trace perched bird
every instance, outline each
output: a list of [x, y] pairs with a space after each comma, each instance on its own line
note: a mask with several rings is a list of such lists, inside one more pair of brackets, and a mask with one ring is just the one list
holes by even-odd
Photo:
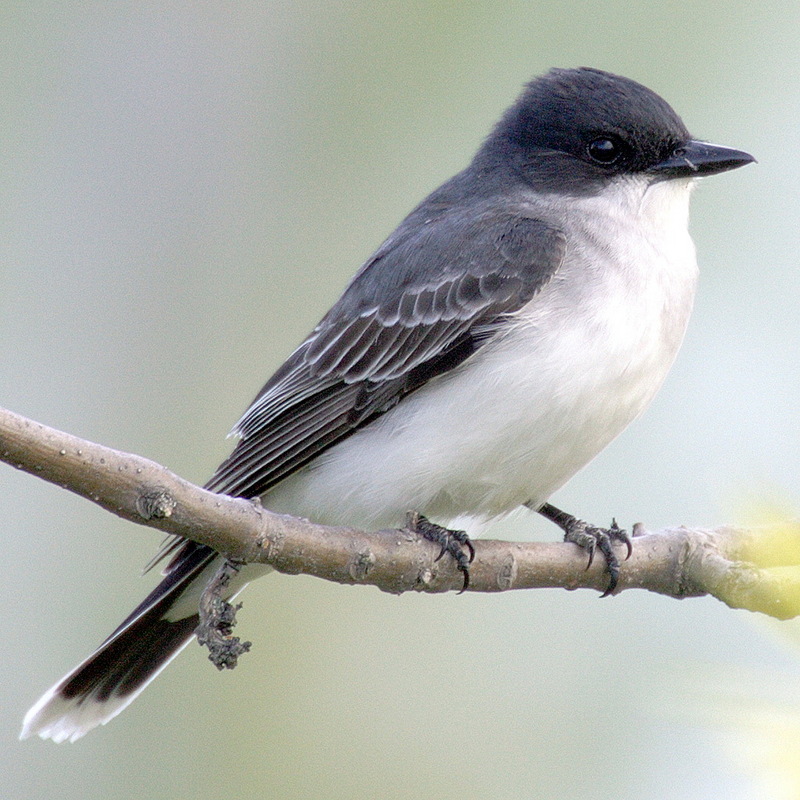
[[[454, 557], [468, 584], [470, 551], [468, 534], [443, 526], [484, 524], [525, 505], [562, 526], [567, 539], [606, 556], [612, 591], [620, 568], [612, 541], [630, 544], [622, 530], [592, 527], [546, 503], [549, 497], [639, 415], [657, 392], [681, 344], [694, 297], [697, 266], [687, 225], [690, 189], [696, 178], [733, 169], [754, 161], [747, 153], [693, 139], [679, 117], [663, 99], [635, 81], [594, 69], [555, 69], [529, 83], [487, 137], [469, 165], [422, 201], [364, 264], [328, 313], [265, 385], [233, 430], [241, 440], [206, 486], [217, 493], [261, 499], [265, 507], [327, 524], [377, 529], [403, 526], [408, 512], [414, 510], [416, 528]], [[198, 597], [223, 558], [207, 546], [178, 538], [163, 550], [169, 558], [162, 581], [93, 654], [49, 690], [27, 714], [21, 735], [73, 741], [121, 712], [191, 639], [198, 622]], [[240, 571], [231, 594], [268, 569], [250, 564]]]

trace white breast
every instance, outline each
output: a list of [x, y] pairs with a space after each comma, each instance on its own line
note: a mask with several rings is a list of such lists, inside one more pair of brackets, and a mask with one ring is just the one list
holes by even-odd
[[613, 439], [647, 406], [662, 382], [680, 346], [691, 308], [696, 280], [695, 253], [687, 228], [689, 181], [669, 181], [648, 185], [644, 179], [621, 179], [610, 197], [577, 199], [568, 217], [556, 202], [546, 211], [567, 233], [568, 253], [556, 277], [518, 314], [503, 336], [489, 343], [459, 368], [429, 383], [373, 423], [337, 445], [263, 496], [266, 507], [325, 523], [373, 528], [401, 526], [407, 511], [416, 509], [443, 524], [466, 515], [482, 522], [504, 514], [526, 502], [541, 504]]

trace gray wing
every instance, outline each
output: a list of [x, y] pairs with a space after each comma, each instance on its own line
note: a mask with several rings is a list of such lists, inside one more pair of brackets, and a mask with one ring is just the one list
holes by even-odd
[[220, 466], [206, 487], [214, 491], [245, 497], [256, 497], [339, 441], [370, 422], [430, 380], [458, 366], [500, 330], [508, 316], [527, 304], [560, 267], [565, 245], [563, 234], [540, 220], [523, 215], [489, 209], [480, 214], [450, 211], [429, 219], [409, 218], [363, 267], [328, 314], [262, 389], [233, 431], [242, 437], [229, 458]]

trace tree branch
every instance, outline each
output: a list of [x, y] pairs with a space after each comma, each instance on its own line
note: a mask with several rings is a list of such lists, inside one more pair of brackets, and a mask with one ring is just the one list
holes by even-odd
[[[125, 519], [206, 544], [237, 562], [262, 562], [290, 575], [303, 573], [346, 584], [369, 584], [391, 593], [410, 591], [440, 592], [461, 589], [463, 578], [449, 558], [436, 561], [439, 548], [406, 530], [372, 532], [323, 526], [265, 510], [260, 503], [211, 493], [184, 480], [150, 460], [92, 443], [0, 408], [0, 460], [82, 496]], [[734, 608], [750, 609], [783, 619], [800, 614], [800, 525], [791, 524], [754, 531], [727, 527], [712, 529], [671, 528], [652, 534], [635, 525], [633, 555], [622, 566], [617, 592], [637, 587], [676, 598], [712, 595]], [[597, 558], [587, 571], [585, 554], [570, 543], [474, 541], [476, 556], [470, 572], [469, 592], [487, 592], [546, 587], [605, 589], [608, 579], [602, 559]]]

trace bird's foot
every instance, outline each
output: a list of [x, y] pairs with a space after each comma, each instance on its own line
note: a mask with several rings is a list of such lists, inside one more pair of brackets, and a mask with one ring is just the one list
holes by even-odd
[[466, 591], [469, 585], [469, 568], [475, 557], [474, 546], [465, 531], [454, 531], [433, 523], [424, 516], [416, 512], [408, 512], [406, 524], [408, 529], [441, 546], [441, 551], [435, 560], [438, 561], [447, 553], [456, 561], [457, 569], [463, 573], [463, 586], [459, 593]]
[[620, 570], [620, 562], [611, 545], [615, 542], [625, 544], [627, 549], [625, 560], [630, 557], [632, 550], [632, 544], [627, 532], [619, 527], [614, 519], [609, 528], [596, 527], [578, 519], [574, 519], [573, 523], [565, 530], [564, 541], [575, 543], [588, 552], [587, 571], [592, 565], [595, 553], [599, 549], [606, 561], [606, 570], [609, 575], [609, 582], [601, 597], [605, 597], [613, 593], [618, 583]]
[[564, 541], [575, 543], [588, 552], [587, 570], [592, 566], [596, 549], [602, 553], [606, 562], [606, 570], [609, 575], [609, 584], [600, 597], [605, 597], [613, 593], [618, 584], [620, 569], [620, 561], [613, 549], [613, 543], [625, 544], [626, 550], [625, 561], [629, 558], [632, 552], [632, 542], [626, 530], [619, 528], [615, 518], [609, 528], [603, 528], [591, 525], [546, 503], [538, 512], [561, 527], [564, 532]]

